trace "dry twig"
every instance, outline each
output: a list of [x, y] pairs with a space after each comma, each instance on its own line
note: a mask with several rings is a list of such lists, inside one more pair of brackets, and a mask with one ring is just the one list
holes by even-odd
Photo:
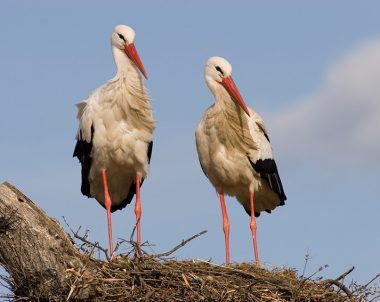
[[73, 230], [69, 225], [64, 216], [62, 216], [63, 219], [65, 223], [70, 230], [72, 234], [74, 237], [75, 238], [81, 241], [86, 244], [103, 252], [105, 256], [108, 261], [110, 260], [110, 256], [108, 254], [108, 250], [107, 248], [103, 248], [98, 242], [92, 242], [87, 239], [87, 233], [89, 232], [86, 232], [84, 236], [79, 235], [80, 229], [81, 231], [81, 226], [79, 227], [77, 231], [73, 231]]
[[208, 230], [204, 230], [199, 233], [192, 236], [185, 240], [181, 240], [183, 241], [181, 243], [177, 245], [169, 251], [164, 253], [156, 254], [155, 257], [160, 258], [164, 257], [168, 257], [169, 256], [192, 240], [208, 232], [206, 231]]

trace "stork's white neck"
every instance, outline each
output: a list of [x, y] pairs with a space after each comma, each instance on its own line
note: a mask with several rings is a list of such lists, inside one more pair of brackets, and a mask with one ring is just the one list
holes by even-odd
[[131, 61], [124, 51], [118, 48], [113, 46], [112, 51], [116, 66], [117, 70], [117, 75], [126, 76], [127, 74], [135, 71], [138, 75], [136, 68]]
[[227, 106], [233, 101], [228, 93], [224, 87], [219, 83], [211, 77], [206, 75], [205, 77], [206, 83], [213, 95], [214, 95], [215, 101], [216, 106], [222, 108]]
[[216, 106], [221, 108], [222, 109], [230, 108], [234, 106], [235, 104], [228, 92], [226, 90], [221, 84], [217, 83], [216, 84], [211, 90], [214, 95], [215, 99], [215, 102]]

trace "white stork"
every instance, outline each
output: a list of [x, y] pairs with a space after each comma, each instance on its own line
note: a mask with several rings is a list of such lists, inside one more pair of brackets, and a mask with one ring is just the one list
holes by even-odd
[[223, 218], [223, 228], [225, 236], [226, 256], [226, 264], [229, 265], [229, 222], [224, 198], [224, 194], [235, 196], [242, 205], [247, 213], [251, 216], [250, 228], [252, 233], [256, 265], [259, 265], [256, 235], [256, 222], [255, 217], [259, 216], [261, 211], [270, 212], [279, 205], [283, 205], [286, 199], [276, 165], [272, 155], [272, 150], [265, 126], [260, 116], [253, 110], [246, 106], [232, 78], [232, 67], [228, 61], [220, 57], [211, 57], [207, 62], [205, 69], [205, 79], [208, 86], [215, 98], [215, 104], [208, 108], [198, 126], [196, 132], [196, 144], [199, 158], [202, 169], [219, 194]]
[[76, 137], [77, 141], [73, 156], [78, 158], [82, 167], [82, 178], [81, 191], [83, 195], [94, 198], [107, 210], [107, 214], [110, 254], [113, 255], [111, 212], [123, 209], [132, 199], [136, 193], [135, 213], [136, 217], [138, 243], [140, 246], [140, 220], [141, 216], [140, 187], [147, 175], [153, 146], [153, 132], [155, 125], [152, 114], [152, 109], [139, 71], [147, 78], [146, 72], [134, 45], [135, 31], [126, 25], [119, 25], [114, 28], [111, 37], [112, 52], [116, 64], [117, 70], [115, 77], [91, 93], [87, 99], [77, 104], [78, 111], [79, 129]]

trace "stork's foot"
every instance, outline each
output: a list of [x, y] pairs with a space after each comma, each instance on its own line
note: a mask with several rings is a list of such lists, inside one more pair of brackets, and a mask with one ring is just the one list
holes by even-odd
[[223, 229], [225, 237], [225, 241], [226, 261], [226, 266], [229, 266], [230, 262], [229, 245], [229, 238], [230, 226], [228, 217], [225, 203], [224, 196], [223, 192], [220, 192], [219, 194], [222, 212], [223, 220]]
[[140, 256], [140, 252], [139, 252], [141, 244], [141, 239], [140, 222], [142, 213], [140, 195], [140, 174], [138, 171], [136, 174], [136, 201], [135, 208], [136, 222], [137, 234], [138, 252], [138, 256]]
[[105, 206], [107, 213], [108, 230], [109, 242], [109, 251], [110, 259], [112, 260], [114, 259], [113, 252], [112, 228], [111, 213], [111, 206], [112, 204], [108, 188], [107, 180], [106, 171], [104, 168], [102, 171], [103, 184], [104, 186], [105, 202]]
[[250, 192], [250, 198], [251, 216], [250, 227], [252, 234], [253, 244], [254, 248], [255, 260], [256, 266], [259, 266], [259, 261], [257, 243], [257, 237], [256, 233], [257, 229], [255, 214], [254, 209], [254, 199], [253, 192]]

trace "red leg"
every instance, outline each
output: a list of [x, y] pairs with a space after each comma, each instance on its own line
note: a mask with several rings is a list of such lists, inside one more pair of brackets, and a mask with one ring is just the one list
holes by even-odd
[[254, 196], [253, 192], [250, 192], [250, 198], [251, 216], [250, 229], [251, 229], [253, 241], [256, 266], [259, 266], [259, 262], [257, 244], [257, 240], [256, 231], [257, 229], [255, 216], [254, 209]]
[[111, 205], [111, 201], [108, 188], [106, 173], [106, 171], [104, 168], [102, 171], [103, 184], [104, 186], [105, 201], [105, 205], [107, 213], [108, 228], [109, 242], [109, 248], [110, 248], [109, 252], [111, 259], [113, 258], [112, 253], [113, 255], [112, 236], [112, 231], [111, 212], [110, 213]]
[[137, 239], [138, 245], [140, 248], [141, 243], [140, 226], [140, 222], [142, 211], [141, 207], [140, 194], [140, 174], [138, 171], [136, 174], [136, 196], [135, 213], [136, 217], [137, 233]]
[[229, 249], [229, 236], [230, 226], [228, 217], [225, 203], [224, 196], [223, 192], [220, 192], [219, 195], [221, 205], [223, 220], [223, 229], [225, 236], [225, 240], [226, 260], [226, 265], [228, 266], [230, 262]]

